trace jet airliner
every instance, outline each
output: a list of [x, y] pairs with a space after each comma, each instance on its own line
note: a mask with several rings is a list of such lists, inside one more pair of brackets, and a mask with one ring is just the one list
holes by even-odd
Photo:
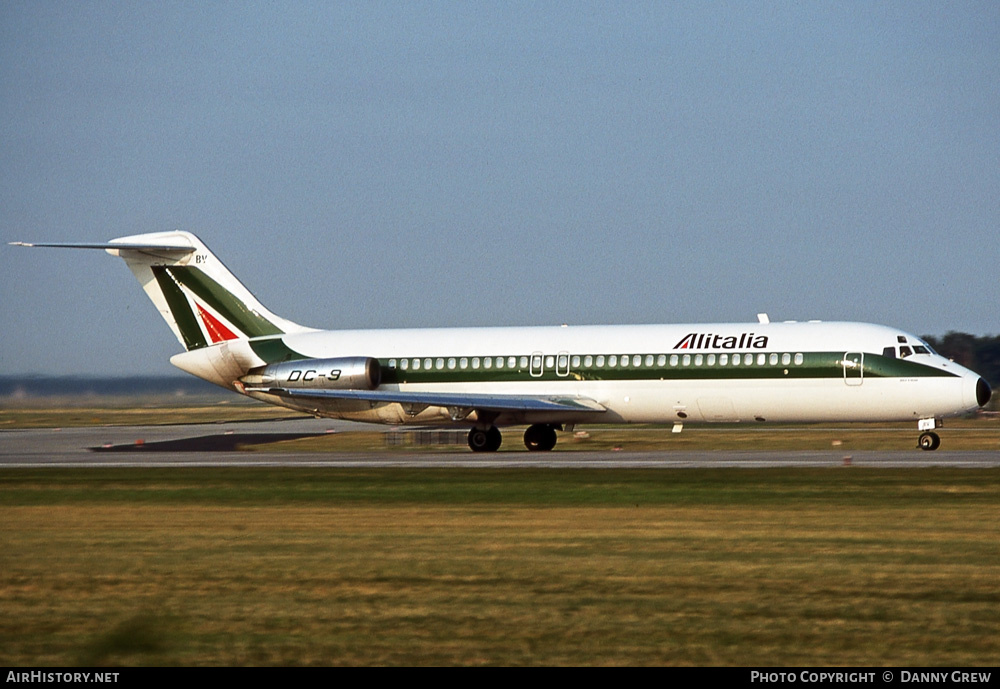
[[501, 426], [528, 425], [523, 441], [528, 450], [552, 450], [559, 432], [583, 424], [673, 423], [675, 432], [692, 423], [867, 421], [916, 421], [922, 450], [938, 448], [941, 419], [970, 412], [988, 404], [991, 387], [977, 374], [941, 356], [920, 338], [888, 326], [841, 322], [772, 322], [762, 313], [753, 324], [517, 327], [357, 330], [319, 330], [284, 319], [267, 310], [194, 234], [177, 231], [130, 236], [94, 244], [22, 243], [16, 245], [101, 249], [124, 260], [186, 351], [171, 357], [173, 366], [239, 394], [313, 415], [387, 424], [454, 424], [469, 427], [468, 444], [474, 452], [491, 452], [502, 446]]

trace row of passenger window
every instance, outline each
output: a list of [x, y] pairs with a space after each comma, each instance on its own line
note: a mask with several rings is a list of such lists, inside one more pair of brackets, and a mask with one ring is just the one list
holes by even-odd
[[544, 366], [542, 355], [523, 356], [420, 358], [389, 359], [388, 367], [406, 370], [529, 369], [534, 372], [554, 369], [560, 372], [585, 369], [642, 368], [686, 367], [761, 366], [777, 366], [802, 365], [804, 360], [803, 353], [767, 353], [698, 354], [621, 355], [544, 355]]
[[[425, 358], [401, 359], [398, 363], [398, 368], [405, 370], [437, 369], [442, 370], [446, 368], [450, 370], [458, 368], [463, 370], [470, 368], [470, 362], [472, 369], [505, 369], [528, 368], [528, 357], [524, 356], [519, 357], [511, 356], [507, 357], [499, 356], [497, 357], [483, 357], [439, 358], [435, 359]], [[390, 368], [397, 368], [397, 359], [390, 359], [388, 363]]]

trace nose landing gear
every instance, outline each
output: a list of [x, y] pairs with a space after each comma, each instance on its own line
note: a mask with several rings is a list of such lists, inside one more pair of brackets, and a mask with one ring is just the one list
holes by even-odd
[[918, 420], [918, 430], [922, 432], [918, 441], [918, 447], [925, 451], [929, 451], [936, 450], [940, 445], [940, 438], [934, 430], [942, 424], [938, 419], [932, 417]]
[[935, 432], [925, 432], [920, 435], [918, 442], [918, 447], [925, 451], [929, 451], [936, 450], [940, 445], [940, 438]]

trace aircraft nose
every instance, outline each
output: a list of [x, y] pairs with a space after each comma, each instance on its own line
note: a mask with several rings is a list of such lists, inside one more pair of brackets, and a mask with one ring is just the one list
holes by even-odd
[[984, 407], [991, 400], [992, 392], [990, 385], [984, 379], [980, 377], [976, 385], [976, 398], [979, 406]]

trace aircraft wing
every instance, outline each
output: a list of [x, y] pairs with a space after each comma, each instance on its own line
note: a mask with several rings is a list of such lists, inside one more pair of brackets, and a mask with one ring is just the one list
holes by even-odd
[[392, 390], [359, 390], [293, 389], [262, 387], [246, 387], [246, 392], [258, 392], [296, 398], [350, 400], [432, 406], [502, 412], [517, 411], [543, 411], [569, 413], [601, 413], [607, 411], [604, 406], [589, 398], [573, 396], [540, 396], [441, 392], [404, 392]]

